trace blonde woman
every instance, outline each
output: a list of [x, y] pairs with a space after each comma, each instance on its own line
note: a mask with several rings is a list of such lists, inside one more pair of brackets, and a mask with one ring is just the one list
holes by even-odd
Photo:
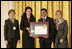
[[62, 16], [63, 16], [62, 11], [58, 10], [56, 12], [56, 17], [55, 21], [57, 32], [55, 40], [55, 48], [68, 48], [68, 42], [67, 38], [68, 30], [68, 25], [66, 20], [64, 20]]

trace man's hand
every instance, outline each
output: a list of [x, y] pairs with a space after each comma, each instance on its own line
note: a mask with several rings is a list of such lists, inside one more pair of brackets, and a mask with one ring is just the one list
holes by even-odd
[[33, 36], [33, 38], [38, 38], [38, 36]]
[[41, 36], [44, 38], [48, 38], [48, 36]]
[[61, 40], [58, 42], [63, 43], [63, 39], [59, 39]]
[[5, 39], [5, 44], [8, 45], [8, 41], [6, 40]]

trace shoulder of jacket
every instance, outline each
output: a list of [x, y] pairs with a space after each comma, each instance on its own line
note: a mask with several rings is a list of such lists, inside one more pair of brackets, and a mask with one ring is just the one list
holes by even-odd
[[64, 20], [64, 23], [67, 23], [67, 20]]
[[5, 22], [9, 21], [9, 18], [5, 20]]
[[50, 17], [48, 17], [50, 21], [54, 21], [54, 19]]
[[14, 20], [18, 22], [18, 20], [16, 19]]
[[42, 20], [42, 18], [38, 19], [41, 20]]

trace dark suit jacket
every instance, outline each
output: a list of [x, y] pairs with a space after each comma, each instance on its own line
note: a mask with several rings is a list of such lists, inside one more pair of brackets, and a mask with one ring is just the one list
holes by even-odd
[[[51, 18], [47, 16], [45, 22], [48, 22], [49, 20], [49, 39], [52, 39], [53, 41], [55, 32], [55, 27], [54, 20]], [[43, 19], [42, 18], [37, 21], [42, 22], [43, 22]]]
[[[20, 36], [19, 32], [20, 34], [19, 29], [19, 25], [18, 20], [14, 19], [14, 24], [12, 22], [10, 19], [6, 19], [8, 20], [5, 20], [4, 30], [4, 34], [5, 40], [12, 40], [10, 39], [15, 38], [17, 40], [21, 39], [20, 38]], [[13, 30], [13, 28], [15, 25], [16, 29], [17, 30]]]
[[[23, 38], [30, 38], [29, 35], [29, 33], [27, 29], [26, 31], [26, 27], [30, 27], [30, 24], [29, 24], [26, 16], [22, 16], [20, 27], [21, 30], [23, 30]], [[34, 17], [31, 17], [30, 20], [30, 22], [35, 22], [36, 21]]]

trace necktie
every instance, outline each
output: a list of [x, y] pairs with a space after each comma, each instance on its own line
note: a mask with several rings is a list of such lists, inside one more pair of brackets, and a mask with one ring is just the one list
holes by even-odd
[[[43, 18], [43, 22], [45, 22], [45, 18]], [[45, 36], [48, 37], [48, 35]]]
[[43, 22], [45, 22], [45, 18], [43, 18]]

